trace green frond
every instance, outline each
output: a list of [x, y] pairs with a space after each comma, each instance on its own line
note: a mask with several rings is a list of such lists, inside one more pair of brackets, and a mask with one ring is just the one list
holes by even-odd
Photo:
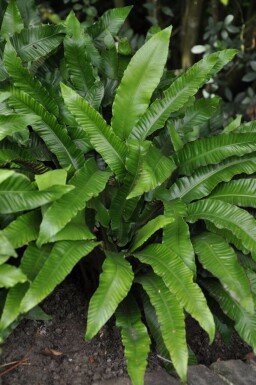
[[70, 111], [74, 116], [76, 120], [86, 133], [91, 143], [116, 175], [121, 178], [124, 176], [124, 164], [126, 152], [126, 146], [113, 132], [99, 113], [88, 104], [88, 102], [68, 87], [63, 84], [61, 86], [64, 99], [67, 106]]
[[184, 202], [188, 203], [194, 200], [202, 198], [210, 194], [219, 183], [224, 182], [229, 182], [236, 175], [244, 173], [245, 174], [253, 174], [256, 170], [256, 158], [254, 154], [239, 158], [235, 157], [225, 160], [218, 164], [202, 167], [195, 171], [191, 176], [187, 176], [180, 178], [170, 187], [169, 192], [170, 194], [169, 199], [174, 199], [181, 198]]
[[233, 50], [226, 50], [221, 53], [215, 53], [206, 57], [191, 67], [185, 74], [181, 76], [172, 83], [171, 86], [164, 91], [164, 95], [162, 99], [156, 99], [150, 106], [138, 122], [132, 132], [131, 137], [141, 140], [145, 140], [146, 137], [165, 125], [166, 120], [169, 118], [170, 114], [182, 108], [187, 102], [191, 96], [195, 95], [199, 88], [212, 76], [216, 73], [229, 61], [233, 58], [235, 51]]
[[[211, 193], [210, 198], [224, 201], [235, 205], [247, 207], [251, 207], [256, 208], [256, 179], [251, 178], [249, 179], [240, 179], [231, 181], [228, 183], [223, 183], [220, 185]], [[256, 170], [256, 163], [255, 165], [255, 172]]]
[[183, 148], [176, 153], [174, 157], [180, 174], [191, 175], [195, 169], [204, 166], [218, 163], [226, 158], [248, 154], [256, 150], [255, 135], [254, 133], [239, 134], [229, 133], [199, 139], [195, 141], [185, 144]]
[[29, 286], [28, 282], [23, 282], [25, 283], [18, 283], [9, 290], [6, 298], [2, 314], [1, 313], [0, 324], [0, 337], [2, 332], [6, 329], [16, 320], [20, 313], [20, 304]]
[[128, 16], [133, 6], [128, 6], [126, 7], [120, 7], [108, 10], [99, 18], [99, 20], [92, 25], [86, 31], [91, 35], [94, 40], [96, 47], [101, 48], [104, 43], [104, 39], [106, 34], [110, 33], [114, 36], [117, 35], [123, 24], [125, 20]]
[[128, 373], [132, 381], [133, 385], [144, 385], [144, 377], [147, 364], [147, 357], [150, 350], [150, 339], [148, 335], [147, 328], [141, 320], [141, 312], [135, 300], [130, 296], [120, 304], [116, 312], [116, 325], [121, 328], [122, 342], [125, 349], [124, 353], [127, 361], [127, 365]]
[[38, 235], [39, 231], [39, 227], [41, 220], [41, 215], [39, 211], [34, 210], [30, 212], [20, 216], [14, 220], [6, 227], [2, 231], [9, 241], [14, 248], [19, 248], [23, 246], [36, 239]]
[[173, 123], [177, 132], [182, 137], [187, 137], [189, 133], [195, 130], [199, 131], [200, 127], [207, 123], [211, 117], [213, 117], [216, 113], [220, 103], [220, 98], [215, 97], [211, 99], [200, 99], [196, 100], [190, 107], [186, 108], [185, 113], [183, 117], [179, 119], [175, 119]]
[[204, 268], [211, 272], [214, 276], [218, 278], [224, 288], [234, 300], [240, 304], [244, 309], [250, 313], [254, 313], [254, 305], [251, 293], [250, 285], [244, 269], [239, 263], [237, 259], [237, 256], [234, 251], [223, 238], [217, 235], [209, 233], [203, 233], [193, 238], [193, 243], [195, 251]]
[[119, 304], [127, 295], [131, 287], [133, 280], [133, 274], [131, 265], [126, 260], [122, 254], [110, 252], [105, 252], [106, 258], [103, 264], [103, 270], [100, 276], [99, 286], [90, 301], [88, 313], [87, 328], [85, 337], [88, 341], [95, 336], [108, 320], [113, 315]]
[[21, 32], [14, 34], [10, 39], [10, 40], [16, 51], [18, 55], [22, 60], [27, 62], [34, 61], [46, 56], [58, 47], [62, 43], [64, 36], [64, 29], [62, 25], [42, 25], [38, 26], [35, 26], [21, 30]]
[[5, 37], [8, 37], [12, 35], [16, 32], [20, 32], [24, 27], [23, 21], [21, 17], [20, 13], [15, 0], [10, 0], [5, 12], [1, 28], [1, 35]]
[[[6, 69], [12, 80], [15, 87], [20, 88], [24, 92], [28, 94], [39, 103], [50, 113], [51, 113], [57, 117], [59, 113], [58, 106], [54, 99], [49, 93], [45, 87], [34, 77], [30, 73], [28, 69], [24, 67], [21, 60], [17, 55], [15, 50], [9, 41], [5, 46], [4, 57], [4, 62]], [[33, 117], [32, 115], [30, 126], [33, 122]]]
[[245, 342], [252, 346], [254, 351], [256, 350], [256, 317], [255, 313], [251, 314], [245, 311], [244, 308], [231, 298], [227, 292], [216, 282], [212, 282], [208, 281], [203, 283], [204, 285], [211, 295], [217, 300], [221, 307], [224, 313], [230, 318], [235, 321], [235, 328], [238, 333]]
[[41, 137], [48, 147], [51, 152], [55, 154], [62, 168], [72, 166], [75, 170], [83, 166], [84, 160], [83, 152], [79, 151], [68, 135], [66, 129], [58, 123], [56, 117], [45, 110], [45, 108], [29, 95], [26, 93], [14, 87], [11, 90], [12, 95], [8, 103], [18, 112], [22, 114], [37, 115], [40, 119], [40, 121], [36, 122], [32, 125], [33, 130]]
[[147, 154], [145, 155], [141, 165], [141, 169], [134, 183], [133, 189], [132, 189], [127, 198], [128, 200], [137, 196], [141, 196], [142, 194], [151, 190], [162, 184], [163, 182], [171, 176], [176, 167], [175, 163], [169, 158], [162, 154], [160, 150], [152, 144], [148, 148]]
[[21, 131], [29, 125], [34, 123], [38, 118], [39, 117], [26, 115], [11, 114], [9, 115], [0, 115], [0, 140], [4, 139], [5, 137], [10, 136], [17, 132]]
[[97, 167], [96, 163], [93, 158], [85, 162], [84, 167], [77, 171], [74, 176], [70, 179], [69, 184], [74, 187], [74, 189], [61, 198], [48, 208], [44, 214], [42, 223], [41, 223], [39, 236], [37, 242], [39, 246], [46, 243], [68, 224], [77, 214], [80, 210], [84, 209], [87, 201], [96, 196], [103, 190], [111, 174], [109, 171], [100, 171]]
[[63, 281], [66, 276], [70, 273], [73, 268], [79, 261], [82, 258], [91, 252], [98, 244], [97, 242], [89, 241], [59, 241], [61, 242], [56, 242], [50, 254], [36, 277], [31, 284], [21, 303], [20, 313], [26, 313], [38, 304], [51, 293], [58, 284]]
[[205, 298], [201, 290], [197, 284], [193, 282], [193, 273], [175, 253], [163, 244], [152, 244], [144, 249], [140, 252], [134, 254], [135, 258], [137, 258], [142, 262], [151, 266], [156, 274], [160, 276], [170, 291], [170, 292], [174, 294], [181, 305], [185, 307], [186, 311], [194, 317], [209, 335], [211, 341], [214, 339], [215, 327], [213, 317], [209, 309]]
[[[91, 60], [87, 52], [85, 34], [82, 27], [72, 11], [66, 19], [66, 24], [67, 34], [64, 40], [64, 48], [65, 62], [71, 80], [77, 92], [87, 100], [94, 107], [98, 110], [103, 94], [103, 88], [99, 80], [98, 76], [96, 76]], [[94, 99], [94, 89], [96, 85], [101, 91], [101, 98]]]
[[74, 187], [70, 186], [54, 186], [46, 190], [38, 191], [28, 178], [21, 174], [15, 173], [6, 180], [0, 184], [0, 213], [5, 214], [18, 212], [26, 210], [30, 210], [48, 203], [55, 201], [63, 195], [70, 191]]
[[213, 199], [207, 199], [195, 202], [188, 205], [188, 215], [187, 220], [192, 223], [193, 223], [200, 219], [206, 220], [212, 222], [218, 229], [226, 229], [232, 233], [241, 241], [245, 248], [254, 253], [256, 253], [256, 221], [247, 211], [225, 202]]
[[142, 46], [134, 55], [125, 71], [119, 86], [114, 100], [112, 112], [113, 114], [111, 125], [115, 133], [123, 140], [128, 138], [139, 119], [145, 112], [149, 104], [153, 92], [157, 86], [163, 74], [164, 67], [167, 59], [171, 27], [157, 33]]
[[140, 283], [148, 295], [152, 304], [155, 308], [161, 331], [164, 343], [170, 355], [172, 363], [182, 381], [186, 382], [188, 359], [188, 353], [186, 341], [185, 325], [183, 308], [182, 307], [174, 294], [167, 288], [162, 279], [153, 273], [149, 273], [136, 279], [136, 282]]
[[164, 244], [178, 255], [192, 272], [195, 274], [196, 270], [195, 259], [193, 247], [190, 239], [190, 235], [189, 228], [187, 224], [183, 218], [187, 216], [187, 211], [186, 207], [183, 202], [179, 200], [174, 201], [169, 203], [170, 202], [164, 202], [164, 216], [168, 218], [173, 218], [174, 220], [170, 223], [165, 226], [163, 230], [163, 244]]
[[131, 253], [137, 249], [145, 243], [154, 233], [160, 229], [164, 228], [169, 224], [173, 222], [174, 222], [174, 217], [170, 216], [160, 215], [155, 218], [151, 220], [141, 228], [139, 229], [134, 238], [131, 245], [130, 251]]
[[0, 242], [1, 246], [0, 253], [0, 265], [7, 261], [9, 258], [10, 257], [17, 257], [17, 255], [13, 246], [9, 240], [3, 232], [4, 231], [0, 231]]
[[20, 268], [7, 264], [3, 264], [1, 265], [0, 266], [0, 288], [10, 288], [14, 286], [19, 283], [23, 283], [27, 281], [27, 278]]

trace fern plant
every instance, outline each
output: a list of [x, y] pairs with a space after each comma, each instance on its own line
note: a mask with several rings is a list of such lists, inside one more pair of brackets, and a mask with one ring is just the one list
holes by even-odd
[[256, 276], [256, 225], [253, 213], [255, 202], [256, 141], [255, 122], [239, 126], [236, 120], [223, 129], [213, 119], [219, 107], [219, 99], [207, 100], [194, 99], [198, 89], [232, 59], [236, 52], [229, 49], [207, 56], [178, 78], [172, 79], [165, 70], [171, 27], [154, 34], [132, 57], [128, 42], [115, 38], [131, 7], [114, 9], [106, 12], [96, 23], [84, 31], [73, 13], [59, 26], [31, 26], [26, 29], [17, 4], [11, 0], [3, 17], [2, 29], [4, 76], [1, 80], [0, 150], [0, 201], [1, 231], [0, 272], [1, 302], [0, 334], [2, 342], [20, 320], [39, 305], [85, 256], [101, 254], [103, 262], [98, 286], [90, 301], [85, 339], [92, 339], [114, 314], [121, 330], [129, 374], [134, 385], [143, 385], [151, 336], [160, 355], [170, 362], [168, 369], [174, 368], [181, 379], [185, 381], [190, 350], [186, 342], [185, 318], [188, 313], [195, 318], [213, 342], [216, 324], [219, 328], [228, 318], [245, 342], [256, 348], [255, 280]]

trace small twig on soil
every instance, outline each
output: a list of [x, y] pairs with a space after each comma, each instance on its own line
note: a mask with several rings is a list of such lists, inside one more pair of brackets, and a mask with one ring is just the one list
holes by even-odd
[[172, 364], [172, 361], [165, 358], [157, 354], [157, 357], [163, 360], [164, 361], [165, 361]]

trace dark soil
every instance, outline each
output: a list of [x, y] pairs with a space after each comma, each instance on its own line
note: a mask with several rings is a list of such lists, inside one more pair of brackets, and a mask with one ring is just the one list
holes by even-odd
[[[125, 361], [119, 331], [111, 322], [103, 328], [99, 334], [90, 342], [85, 342], [83, 338], [86, 324], [87, 301], [81, 288], [76, 285], [72, 280], [68, 279], [41, 305], [45, 311], [53, 317], [51, 321], [39, 321], [23, 320], [19, 327], [15, 329], [3, 347], [3, 353], [0, 357], [0, 385], [90, 385], [95, 381], [127, 374]], [[218, 335], [213, 344], [209, 348], [207, 335], [200, 329], [195, 321], [189, 320], [187, 333], [189, 344], [196, 354], [199, 362], [207, 365], [219, 359], [224, 360], [234, 358], [243, 358], [251, 349], [243, 343], [237, 335], [233, 335], [230, 346], [226, 346]], [[155, 353], [151, 353], [149, 357], [149, 371], [160, 368], [161, 362]], [[17, 367], [3, 365], [17, 361]], [[7, 374], [3, 373], [7, 368], [11, 369]]]

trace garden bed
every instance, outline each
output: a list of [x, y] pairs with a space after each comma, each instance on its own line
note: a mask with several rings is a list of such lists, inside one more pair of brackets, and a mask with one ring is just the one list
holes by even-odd
[[[44, 302], [42, 307], [47, 313], [52, 315], [52, 321], [40, 321], [24, 320], [9, 338], [3, 348], [3, 353], [0, 358], [2, 375], [9, 367], [9, 372], [0, 377], [0, 385], [51, 385], [55, 384], [62, 385], [90, 385], [95, 381], [123, 375], [127, 373], [119, 331], [110, 321], [91, 342], [85, 342], [83, 338], [86, 325], [86, 313], [88, 301], [85, 297], [80, 281], [73, 277], [68, 279], [56, 289], [54, 293]], [[237, 335], [233, 335], [230, 346], [226, 346], [218, 334], [212, 346], [208, 346], [208, 337], [198, 326], [194, 320], [188, 319], [187, 332], [189, 342], [197, 356], [198, 362], [207, 365], [215, 361], [236, 358], [243, 358], [251, 349], [241, 341]], [[157, 370], [161, 365], [161, 361], [154, 352], [149, 355], [149, 370]], [[17, 361], [17, 363], [9, 366], [2, 365]]]

